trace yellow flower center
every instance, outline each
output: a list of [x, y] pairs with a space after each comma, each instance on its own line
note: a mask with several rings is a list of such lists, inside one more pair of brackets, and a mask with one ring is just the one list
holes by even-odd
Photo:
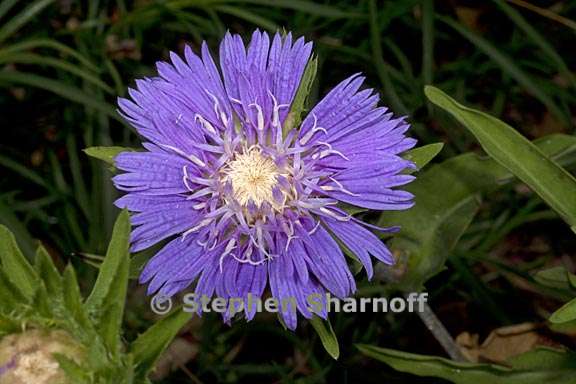
[[264, 156], [258, 148], [251, 148], [244, 153], [236, 155], [234, 159], [226, 166], [224, 180], [225, 182], [231, 181], [234, 197], [242, 206], [246, 206], [251, 199], [257, 207], [261, 207], [262, 203], [267, 202], [273, 206], [280, 205], [274, 200], [273, 193], [273, 187], [277, 185], [277, 178], [280, 173], [276, 165], [271, 158]]

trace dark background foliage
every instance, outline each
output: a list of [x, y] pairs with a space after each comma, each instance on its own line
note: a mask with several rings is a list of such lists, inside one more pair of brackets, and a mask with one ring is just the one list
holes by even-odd
[[[181, 53], [186, 43], [196, 50], [205, 39], [214, 53], [226, 29], [247, 36], [256, 28], [272, 31], [282, 29], [314, 41], [320, 67], [311, 97], [315, 100], [352, 73], [364, 72], [368, 85], [380, 91], [383, 102], [398, 114], [408, 116], [413, 125], [412, 134], [423, 144], [445, 142], [436, 163], [464, 152], [478, 151], [478, 144], [456, 123], [426, 101], [422, 87], [431, 83], [455, 97], [508, 122], [531, 140], [557, 132], [572, 135], [576, 105], [576, 55], [574, 50], [576, 1], [539, 1], [537, 9], [527, 9], [523, 1], [407, 0], [403, 1], [211, 0], [98, 0], [90, 1], [56, 0], [31, 1], [1, 0], [0, 9], [0, 222], [12, 228], [25, 252], [31, 254], [33, 239], [40, 239], [58, 264], [74, 263], [85, 285], [89, 285], [109, 238], [116, 211], [112, 204], [117, 195], [110, 183], [111, 171], [82, 152], [83, 148], [98, 145], [138, 146], [137, 135], [115, 112], [115, 97], [124, 96], [136, 77], [153, 76], [155, 61], [167, 59], [170, 51]], [[443, 355], [443, 351], [414, 314], [366, 314], [334, 315], [332, 321], [341, 346], [341, 359], [335, 363], [325, 352], [312, 328], [304, 323], [295, 333], [283, 331], [273, 316], [261, 316], [257, 321], [226, 326], [214, 314], [192, 321], [179, 338], [172, 355], [184, 357], [163, 359], [174, 368], [158, 372], [164, 383], [269, 383], [434, 383], [440, 381], [401, 374], [358, 353], [354, 343], [367, 343], [419, 353]], [[540, 324], [558, 304], [558, 295], [542, 294], [547, 290], [531, 277], [534, 271], [561, 264], [573, 269], [576, 244], [568, 227], [523, 185], [513, 184], [486, 196], [476, 217], [449, 256], [447, 268], [426, 283], [433, 307], [453, 336], [466, 331], [484, 338], [495, 328], [528, 321]], [[125, 336], [129, 340], [153, 322], [143, 291], [135, 286], [129, 297]], [[394, 294], [381, 283], [370, 283], [360, 274], [360, 294], [375, 295]], [[574, 331], [546, 336], [549, 343], [574, 347]], [[428, 192], [442, 198], [442, 189]], [[145, 261], [150, 253], [134, 256]]]

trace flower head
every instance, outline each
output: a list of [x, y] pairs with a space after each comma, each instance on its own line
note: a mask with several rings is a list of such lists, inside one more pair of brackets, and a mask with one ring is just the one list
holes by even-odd
[[[394, 118], [385, 107], [378, 107], [378, 96], [370, 89], [360, 89], [364, 78], [356, 74], [341, 82], [312, 109], [298, 126], [291, 129], [288, 124], [291, 107], [311, 56], [312, 46], [301, 38], [294, 41], [290, 34], [273, 36], [255, 31], [247, 48], [239, 35], [227, 34], [220, 46], [220, 72], [204, 43], [199, 57], [186, 46], [183, 59], [171, 52], [171, 63], [158, 62], [158, 77], [137, 80], [137, 89], [130, 89], [131, 100], [119, 99], [119, 105], [124, 116], [146, 140], [144, 152], [123, 152], [115, 158], [117, 167], [126, 172], [114, 177], [116, 187], [128, 193], [115, 203], [133, 212], [132, 251], [143, 250], [165, 239], [172, 238], [147, 264], [140, 277], [141, 283], [149, 283], [148, 292], [171, 296], [196, 282], [195, 295], [242, 298], [262, 295], [268, 284], [275, 299], [293, 298], [297, 311], [285, 307], [281, 314], [288, 328], [296, 328], [297, 312], [308, 318], [313, 316], [305, 299], [312, 293], [347, 297], [355, 291], [355, 282], [338, 241], [345, 245], [362, 263], [370, 278], [373, 273], [370, 255], [385, 263], [393, 264], [393, 255], [370, 229], [378, 229], [360, 221], [341, 208], [340, 203], [376, 210], [402, 210], [413, 205], [411, 193], [393, 188], [410, 182], [414, 178], [401, 172], [414, 165], [398, 156], [416, 142], [404, 135], [409, 126], [402, 118]], [[254, 308], [245, 307], [245, 317], [250, 320], [254, 315]], [[323, 310], [316, 314], [325, 317], [327, 313]]]
[[54, 354], [60, 354], [76, 363], [80, 363], [84, 359], [85, 351], [67, 332], [60, 330], [49, 330], [31, 329], [17, 334], [13, 334], [3, 337], [0, 343], [0, 384], [31, 384], [70, 383], [65, 373], [61, 368]]

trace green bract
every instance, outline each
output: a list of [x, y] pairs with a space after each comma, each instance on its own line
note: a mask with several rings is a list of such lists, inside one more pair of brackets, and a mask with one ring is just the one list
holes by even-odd
[[19, 384], [67, 383], [80, 384], [127, 384], [148, 382], [147, 375], [157, 359], [190, 316], [179, 310], [161, 321], [130, 344], [123, 343], [121, 327], [127, 290], [130, 261], [128, 249], [130, 225], [127, 212], [122, 212], [117, 220], [109, 247], [96, 282], [86, 301], [81, 295], [74, 268], [69, 264], [61, 275], [43, 246], [38, 247], [33, 267], [19, 249], [11, 232], [5, 226], [0, 226], [0, 300], [3, 304], [0, 308], [0, 372], [5, 371], [0, 377], [0, 383]]

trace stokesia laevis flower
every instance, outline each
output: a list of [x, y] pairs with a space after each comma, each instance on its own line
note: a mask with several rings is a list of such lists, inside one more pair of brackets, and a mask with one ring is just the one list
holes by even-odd
[[[393, 255], [371, 230], [385, 230], [362, 222], [338, 206], [342, 203], [375, 210], [401, 210], [411, 207], [413, 195], [393, 188], [411, 182], [413, 177], [401, 171], [414, 166], [398, 155], [414, 146], [415, 140], [404, 136], [409, 126], [402, 118], [394, 118], [387, 108], [378, 106], [378, 97], [372, 89], [361, 89], [364, 78], [356, 74], [341, 82], [310, 111], [297, 128], [287, 129], [287, 117], [311, 55], [312, 45], [301, 38], [293, 41], [291, 34], [270, 36], [256, 30], [247, 48], [239, 35], [226, 34], [220, 46], [220, 71], [204, 43], [199, 57], [187, 46], [184, 51], [184, 59], [171, 52], [171, 63], [159, 62], [156, 67], [160, 76], [136, 80], [137, 88], [129, 91], [132, 101], [120, 98], [119, 105], [123, 115], [145, 139], [143, 152], [123, 152], [115, 158], [117, 168], [127, 172], [113, 177], [116, 187], [127, 192], [115, 205], [133, 212], [132, 251], [140, 251], [168, 238], [173, 238], [147, 264], [140, 277], [141, 283], [149, 283], [148, 292], [171, 296], [195, 283], [196, 297], [248, 298], [262, 296], [268, 284], [273, 297], [279, 300], [294, 298], [297, 310], [285, 305], [281, 312], [285, 323], [291, 330], [296, 327], [298, 310], [306, 319], [312, 316], [306, 298], [313, 294], [330, 294], [343, 298], [355, 292], [355, 282], [337, 240], [346, 246], [364, 266], [369, 277], [374, 273], [370, 255], [387, 264], [393, 263]], [[245, 317], [252, 320], [256, 308], [245, 305]], [[318, 315], [326, 317], [325, 307]], [[223, 316], [229, 321], [230, 312]]]

